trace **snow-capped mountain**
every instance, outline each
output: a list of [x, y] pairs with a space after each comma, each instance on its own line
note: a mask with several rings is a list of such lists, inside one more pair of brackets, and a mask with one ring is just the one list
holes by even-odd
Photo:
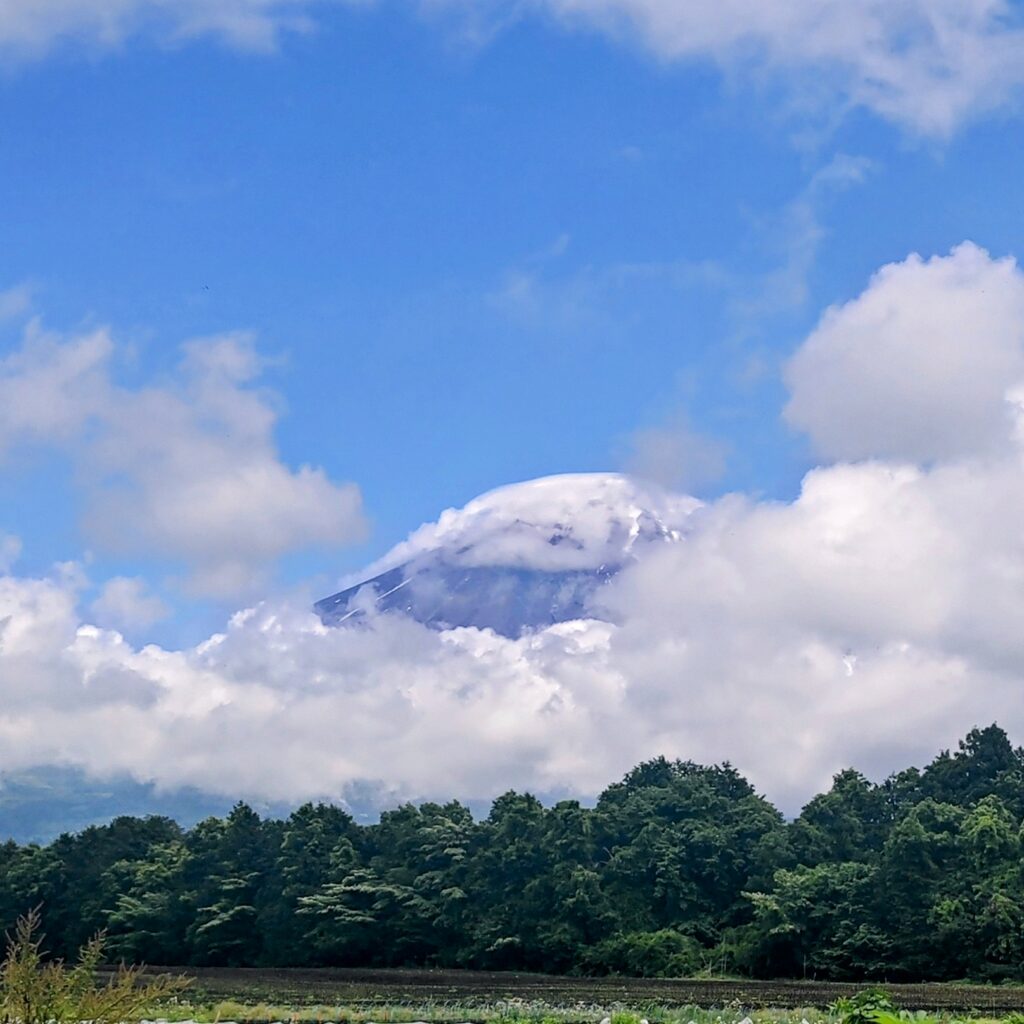
[[317, 603], [316, 609], [325, 623], [333, 625], [354, 621], [371, 612], [401, 612], [436, 628], [467, 626], [490, 628], [508, 637], [568, 620], [602, 616], [601, 589], [617, 572], [651, 545], [680, 540], [699, 501], [685, 496], [671, 495], [619, 474], [573, 474], [548, 477], [499, 488], [480, 496], [461, 509], [447, 509], [435, 523], [426, 524], [336, 594]]

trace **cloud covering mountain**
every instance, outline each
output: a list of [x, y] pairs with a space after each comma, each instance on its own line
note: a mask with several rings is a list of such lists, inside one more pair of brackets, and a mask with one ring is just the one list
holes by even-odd
[[[0, 770], [19, 771], [40, 764], [74, 765], [100, 778], [121, 774], [168, 789], [190, 785], [204, 792], [279, 802], [371, 792], [379, 802], [428, 795], [486, 798], [513, 786], [544, 792], [594, 793], [630, 765], [659, 753], [707, 762], [728, 758], [789, 811], [848, 763], [879, 775], [951, 743], [970, 726], [997, 720], [1019, 741], [1024, 734], [1024, 651], [1019, 638], [1024, 612], [1024, 373], [1024, 271], [966, 242], [945, 256], [908, 259], [881, 269], [854, 300], [829, 310], [788, 364], [789, 417], [824, 454], [842, 459], [811, 470], [794, 501], [765, 501], [735, 493], [702, 505], [612, 476], [571, 477], [493, 493], [418, 530], [373, 571], [410, 563], [443, 546], [470, 565], [551, 571], [593, 568], [627, 546], [634, 557], [602, 590], [603, 618], [573, 619], [511, 637], [479, 628], [434, 629], [368, 602], [357, 626], [326, 627], [308, 606], [269, 601], [236, 614], [223, 632], [190, 649], [134, 648], [120, 633], [87, 623], [79, 606], [80, 574], [66, 569], [36, 579], [18, 575], [16, 560], [0, 578]], [[79, 342], [65, 339], [7, 361], [0, 390], [25, 371], [56, 381], [52, 368], [73, 365]], [[645, 528], [656, 542], [628, 545]]]
[[445, 511], [436, 523], [426, 524], [339, 593], [317, 602], [316, 610], [327, 625], [340, 625], [383, 612], [400, 612], [435, 628], [468, 627], [489, 628], [506, 637], [572, 620], [609, 617], [601, 602], [609, 583], [619, 572], [647, 555], [650, 548], [680, 541], [699, 502], [687, 496], [673, 495], [619, 474], [568, 474], [503, 487], [475, 499], [462, 509]]

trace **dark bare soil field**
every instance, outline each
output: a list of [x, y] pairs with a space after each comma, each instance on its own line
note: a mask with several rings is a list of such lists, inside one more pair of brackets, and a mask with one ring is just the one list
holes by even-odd
[[186, 973], [195, 979], [195, 990], [206, 998], [308, 1005], [316, 1003], [347, 1006], [451, 1004], [479, 1006], [515, 998], [561, 1006], [622, 1003], [631, 1007], [656, 1006], [721, 1007], [729, 1004], [752, 1008], [826, 1007], [837, 999], [871, 987], [883, 987], [900, 1007], [916, 1010], [970, 1012], [998, 1015], [1024, 1010], [1024, 986], [991, 986], [948, 984], [846, 984], [799, 981], [676, 980], [672, 979], [580, 978], [532, 974], [439, 970], [393, 969], [273, 969], [152, 968]]

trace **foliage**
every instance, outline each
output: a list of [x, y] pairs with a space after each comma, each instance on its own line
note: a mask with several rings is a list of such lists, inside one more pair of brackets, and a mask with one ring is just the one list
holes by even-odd
[[103, 953], [103, 937], [99, 934], [84, 945], [75, 964], [69, 967], [61, 960], [47, 961], [42, 950], [39, 911], [33, 910], [18, 919], [8, 941], [6, 956], [0, 968], [0, 1007], [5, 1024], [77, 1024], [85, 1020], [93, 1024], [116, 1024], [137, 1019], [157, 1002], [181, 991], [188, 983], [182, 978], [163, 977], [143, 980], [140, 968], [122, 966], [105, 982], [98, 982], [97, 975]]
[[692, 938], [668, 928], [653, 932], [621, 933], [604, 940], [585, 952], [582, 963], [588, 972], [616, 974], [637, 977], [691, 977], [703, 967], [702, 946]]
[[241, 803], [224, 819], [210, 818], [186, 830], [167, 818], [121, 818], [41, 846], [0, 843], [0, 926], [10, 928], [27, 907], [41, 905], [55, 956], [70, 960], [102, 930], [115, 957], [206, 966], [428, 966], [657, 977], [735, 974], [812, 979], [913, 981], [925, 979], [1024, 980], [1024, 756], [996, 726], [971, 731], [955, 752], [943, 752], [925, 769], [907, 769], [878, 784], [847, 769], [790, 823], [733, 768], [657, 758], [637, 766], [589, 807], [567, 800], [548, 807], [529, 794], [506, 792], [480, 821], [458, 802], [400, 806], [364, 827], [339, 807], [305, 804], [284, 821], [265, 820]]
[[896, 1008], [891, 999], [883, 990], [867, 990], [850, 997], [837, 1000], [832, 1006], [833, 1012], [839, 1016], [840, 1024], [877, 1024], [883, 1018], [898, 1017]]

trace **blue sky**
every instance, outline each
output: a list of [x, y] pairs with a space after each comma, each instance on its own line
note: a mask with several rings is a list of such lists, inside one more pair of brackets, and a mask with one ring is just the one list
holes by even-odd
[[[958, 126], [954, 136], [937, 140], [858, 109], [829, 124], [827, 111], [799, 117], [782, 87], [729, 82], [705, 61], [669, 62], [613, 38], [527, 19], [483, 42], [467, 40], [454, 23], [389, 5], [321, 10], [310, 35], [283, 35], [273, 53], [246, 53], [215, 37], [172, 45], [144, 33], [108, 52], [72, 39], [40, 59], [13, 61], [1, 83], [3, 234], [0, 282], [32, 285], [34, 306], [50, 327], [68, 330], [89, 321], [106, 323], [131, 344], [133, 362], [117, 372], [142, 379], [168, 372], [182, 339], [246, 327], [274, 362], [264, 378], [288, 407], [276, 435], [285, 462], [322, 465], [331, 478], [359, 483], [373, 529], [366, 545], [285, 558], [283, 580], [337, 574], [368, 560], [437, 512], [501, 483], [554, 472], [618, 468], [634, 432], [687, 416], [692, 429], [726, 441], [730, 455], [720, 480], [699, 482], [703, 494], [738, 489], [791, 497], [809, 460], [803, 442], [780, 423], [778, 366], [828, 304], [854, 296], [875, 268], [912, 252], [941, 253], [968, 237], [1001, 254], [1015, 252], [1022, 224], [1022, 135], [1005, 111]], [[28, 566], [79, 557], [85, 547], [65, 466], [17, 467], [4, 527], [22, 537]], [[812, 178], [838, 158], [864, 161], [861, 179], [824, 187], [808, 199]]]
[[[754, 714], [791, 713], [795, 678], [821, 740], [787, 768], [750, 758], [766, 783], [792, 795], [850, 759], [899, 764], [1020, 703], [999, 628], [1017, 605], [1008, 583], [1024, 565], [1013, 524], [1017, 471], [1008, 447], [1024, 356], [1024, 284], [1015, 263], [1024, 227], [1024, 20], [1017, 0], [730, 0], [713, 6], [676, 0], [15, 0], [0, 10], [0, 665], [5, 623], [21, 623], [43, 660], [16, 664], [7, 677], [51, 694], [50, 711], [91, 685], [101, 659], [116, 706], [125, 673], [175, 694], [166, 716], [139, 719], [140, 736], [205, 735], [174, 716], [245, 683], [223, 706], [296, 699], [297, 673], [351, 672], [336, 683], [342, 716], [369, 693], [389, 711], [374, 663], [403, 678], [424, 660], [499, 686], [461, 646], [458, 665], [420, 636], [314, 640], [294, 616], [440, 512], [499, 485], [557, 473], [626, 470], [709, 501], [706, 531], [680, 564], [653, 569], [631, 607], [646, 633], [619, 635], [608, 663], [635, 687], [636, 735], [587, 774], [556, 760], [531, 776], [525, 738], [487, 779], [584, 790], [652, 752], [737, 758], [696, 731], [665, 739], [655, 694], [670, 699], [684, 645], [664, 615], [707, 623], [709, 641], [748, 660], [693, 664]], [[864, 721], [943, 711], [941, 721], [918, 722], [919, 747], [839, 744], [851, 710], [808, 695], [840, 692], [857, 664]], [[56, 760], [151, 781], [163, 770], [131, 750], [104, 764], [28, 738], [0, 769]], [[221, 785], [267, 797], [321, 795], [296, 767], [291, 788], [209, 764], [166, 784]], [[498, 644], [500, 662], [561, 694], [573, 685], [515, 645]], [[779, 681], [771, 706], [748, 697], [749, 653], [766, 643]], [[336, 786], [368, 777], [416, 794], [415, 770], [387, 779], [368, 762], [317, 767]], [[923, 679], [955, 681], [968, 665], [977, 704], [930, 704]], [[706, 608], [670, 585], [671, 569], [706, 588]], [[948, 595], [929, 622], [909, 594]], [[987, 522], [987, 492], [1002, 494], [1005, 521]], [[262, 611], [224, 626], [233, 610], [266, 599]], [[310, 739], [294, 710], [297, 766]], [[430, 784], [448, 793], [459, 773], [438, 769]], [[642, 647], [665, 655], [639, 664], [618, 660]], [[518, 703], [527, 737], [540, 726]], [[745, 584], [716, 604], [728, 578]], [[785, 630], [773, 617], [792, 598]]]

